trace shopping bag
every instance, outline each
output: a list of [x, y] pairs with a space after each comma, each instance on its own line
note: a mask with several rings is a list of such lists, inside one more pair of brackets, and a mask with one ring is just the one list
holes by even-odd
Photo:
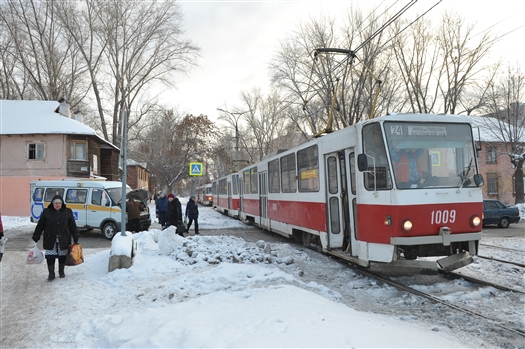
[[36, 243], [35, 243], [33, 248], [31, 248], [28, 254], [27, 259], [27, 264], [39, 264], [43, 262], [45, 258], [44, 257], [44, 253], [40, 250], [38, 248]]
[[83, 256], [81, 244], [77, 243], [76, 244], [70, 245], [68, 249], [68, 252], [66, 256], [65, 265], [69, 266], [73, 266], [78, 265], [84, 262], [84, 258]]
[[179, 221], [177, 226], [176, 227], [176, 233], [182, 236], [183, 234], [187, 232], [187, 229], [185, 224], [181, 221]]

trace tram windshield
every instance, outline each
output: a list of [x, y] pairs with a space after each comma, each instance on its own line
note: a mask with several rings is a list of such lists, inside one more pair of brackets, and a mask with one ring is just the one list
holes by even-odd
[[392, 166], [395, 185], [400, 189], [443, 187], [476, 187], [473, 177], [477, 173], [477, 169], [471, 129], [469, 124], [396, 122], [385, 122], [384, 127], [388, 152]]

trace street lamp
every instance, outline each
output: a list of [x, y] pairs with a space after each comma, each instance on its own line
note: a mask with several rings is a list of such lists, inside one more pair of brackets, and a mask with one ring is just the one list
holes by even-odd
[[226, 110], [219, 108], [217, 108], [217, 110], [228, 114], [232, 116], [232, 117], [235, 122], [235, 130], [236, 144], [235, 165], [236, 171], [238, 171], [239, 153], [238, 155], [239, 147], [239, 137], [238, 126], [238, 122], [241, 116], [247, 113], [252, 111], [252, 109], [242, 112], [230, 112]]

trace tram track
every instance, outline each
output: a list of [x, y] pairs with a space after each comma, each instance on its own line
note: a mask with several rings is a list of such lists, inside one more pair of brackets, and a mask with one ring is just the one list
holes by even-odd
[[[443, 299], [429, 293], [421, 291], [402, 283], [368, 270], [360, 266], [350, 264], [351, 267], [366, 276], [373, 278], [378, 281], [382, 282], [405, 292], [407, 292], [431, 301], [435, 303], [443, 305], [455, 310], [486, 320], [498, 328], [512, 333], [525, 339], [525, 330], [517, 328], [510, 323], [500, 319], [495, 319], [494, 316], [485, 315], [480, 312], [474, 310], [454, 303]], [[468, 277], [460, 274], [452, 273], [452, 274], [471, 282], [485, 285], [489, 285], [505, 291], [524, 293], [524, 292], [513, 290], [500, 285], [496, 285], [486, 281]]]
[[[393, 287], [397, 289], [426, 299], [436, 304], [440, 304], [454, 310], [482, 319], [490, 324], [497, 329], [506, 331], [520, 338], [525, 338], [525, 329], [518, 328], [511, 322], [496, 318], [493, 315], [485, 314], [479, 311], [455, 303], [426, 292], [421, 291], [404, 283], [400, 282], [376, 272], [342, 258], [334, 255], [329, 255], [334, 259], [346, 264], [351, 268], [362, 275]], [[525, 292], [500, 285], [484, 280], [454, 272], [445, 273], [440, 271], [440, 274], [453, 279], [461, 279], [478, 285], [487, 286], [503, 291], [521, 295], [525, 294]], [[319, 253], [323, 254], [322, 250], [317, 246], [310, 246], [305, 247]]]

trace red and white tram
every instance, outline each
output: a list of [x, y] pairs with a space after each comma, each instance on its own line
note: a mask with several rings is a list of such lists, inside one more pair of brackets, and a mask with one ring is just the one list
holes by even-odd
[[214, 208], [220, 212], [234, 218], [239, 218], [240, 199], [239, 182], [239, 173], [233, 173], [220, 178], [212, 183], [213, 203]]
[[197, 202], [205, 206], [211, 206], [213, 202], [212, 191], [212, 185], [213, 184], [210, 183], [203, 185], [196, 188], [196, 194]]
[[[481, 238], [482, 222], [482, 176], [478, 173], [475, 144], [470, 121], [464, 117], [448, 115], [436, 115], [394, 114], [364, 121], [267, 158], [236, 173], [218, 179], [212, 184], [218, 188], [216, 210], [288, 237], [301, 238], [305, 244], [320, 243], [324, 251], [368, 267], [387, 264], [396, 268], [408, 268], [432, 265], [451, 270], [470, 263]], [[417, 257], [434, 257], [445, 256], [436, 262], [422, 261]], [[233, 193], [238, 183], [238, 196]]]

